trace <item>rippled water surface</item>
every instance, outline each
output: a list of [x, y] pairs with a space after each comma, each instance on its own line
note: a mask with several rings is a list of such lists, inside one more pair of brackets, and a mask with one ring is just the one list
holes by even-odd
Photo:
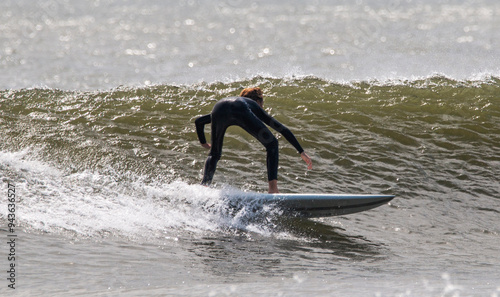
[[[0, 175], [5, 193], [0, 208], [2, 236], [8, 238], [7, 184], [14, 184], [18, 199], [16, 203], [18, 269], [16, 294], [25, 295], [93, 295], [306, 296], [497, 296], [500, 292], [498, 261], [500, 198], [500, 82], [498, 74], [497, 22], [500, 9], [496, 2], [458, 3], [445, 1], [433, 3], [317, 2], [312, 3], [271, 1], [250, 3], [235, 1], [213, 3], [146, 1], [42, 2], [8, 1], [1, 4], [0, 55]], [[236, 212], [228, 207], [227, 193], [235, 190], [266, 192], [265, 149], [239, 127], [229, 128], [212, 189], [198, 185], [207, 153], [198, 143], [193, 120], [209, 112], [220, 98], [237, 95], [246, 86], [259, 86], [265, 93], [265, 109], [293, 132], [315, 163], [310, 172], [290, 144], [280, 137], [280, 190], [285, 193], [380, 193], [397, 195], [391, 203], [369, 211], [346, 216], [309, 220], [283, 217], [272, 206], [253, 213], [249, 204]], [[2, 267], [8, 267], [6, 247], [0, 250]], [[8, 292], [5, 279], [0, 282], [1, 292]]]

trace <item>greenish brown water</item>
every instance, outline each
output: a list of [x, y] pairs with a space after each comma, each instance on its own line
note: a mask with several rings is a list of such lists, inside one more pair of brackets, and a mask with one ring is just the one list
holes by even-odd
[[[308, 296], [500, 296], [499, 252], [500, 172], [500, 99], [499, 95], [500, 4], [496, 1], [337, 1], [159, 1], [155, 0], [111, 1], [5, 0], [0, 5], [0, 177], [4, 194], [0, 195], [0, 233], [6, 243], [8, 232], [7, 186], [16, 187], [16, 295], [23, 296]], [[228, 209], [227, 191], [266, 191], [265, 152], [260, 144], [237, 127], [229, 128], [212, 189], [198, 186], [207, 152], [198, 143], [193, 122], [196, 117], [209, 112], [216, 101], [249, 86], [260, 86], [266, 94], [265, 109], [290, 128], [313, 159], [314, 167], [310, 172], [292, 147], [280, 137], [280, 188], [282, 192], [384, 193], [397, 195], [389, 205], [347, 216], [307, 220], [284, 218], [272, 206], [255, 212], [249, 204], [236, 211]], [[2, 245], [0, 255], [0, 295], [13, 294], [7, 286], [8, 245]]]
[[[99, 275], [112, 274], [113, 280], [101, 278], [89, 282], [96, 292], [109, 286], [116, 292], [156, 293], [167, 292], [185, 294], [195, 287], [203, 296], [204, 286], [214, 286], [216, 292], [241, 292], [252, 282], [265, 295], [268, 281], [286, 291], [287, 278], [294, 285], [302, 284], [300, 292], [315, 290], [319, 279], [332, 291], [340, 277], [343, 292], [361, 279], [369, 280], [360, 294], [371, 288], [381, 288], [376, 278], [389, 285], [395, 274], [405, 275], [403, 290], [424, 293], [467, 291], [473, 285], [494, 293], [497, 272], [499, 227], [496, 223], [499, 212], [500, 133], [499, 82], [496, 78], [479, 81], [457, 81], [437, 76], [425, 80], [339, 84], [315, 78], [281, 79], [258, 77], [248, 81], [184, 86], [165, 85], [86, 92], [45, 89], [4, 90], [0, 92], [2, 134], [0, 140], [2, 181], [15, 183], [22, 200], [17, 204], [20, 236], [31, 246], [21, 250], [33, 269], [24, 270], [28, 292], [38, 292], [34, 284], [42, 282], [46, 292], [57, 292], [40, 273], [55, 265], [55, 271], [63, 275], [56, 284], [72, 287], [63, 262], [77, 262], [77, 276], [96, 269]], [[265, 151], [258, 142], [237, 127], [229, 129], [225, 139], [223, 156], [215, 176], [215, 189], [198, 186], [207, 152], [198, 143], [193, 122], [196, 117], [208, 113], [215, 102], [224, 97], [238, 94], [241, 88], [248, 85], [260, 86], [266, 94], [265, 109], [292, 130], [313, 159], [314, 169], [309, 172], [291, 145], [280, 139], [280, 184], [282, 192], [351, 193], [384, 193], [398, 196], [390, 205], [357, 215], [316, 220], [285, 220], [270, 209], [255, 214], [244, 208], [237, 215], [229, 211], [220, 189], [266, 190]], [[88, 263], [73, 259], [74, 252], [40, 263], [40, 253], [79, 248], [90, 254]], [[152, 272], [147, 275], [123, 272], [124, 267], [144, 267]], [[55, 247], [40, 247], [37, 242], [47, 240], [41, 231], [52, 235]], [[109, 265], [90, 266], [107, 261], [122, 268], [111, 271]], [[136, 258], [136, 253], [145, 253], [143, 261]], [[458, 282], [465, 283], [466, 288], [454, 286]], [[80, 284], [73, 289], [88, 287]]]

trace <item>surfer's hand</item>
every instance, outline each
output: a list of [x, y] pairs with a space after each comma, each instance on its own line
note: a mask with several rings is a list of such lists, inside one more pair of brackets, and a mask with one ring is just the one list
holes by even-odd
[[310, 157], [304, 152], [301, 153], [301, 158], [305, 161], [308, 166], [307, 169], [310, 170], [311, 170], [313, 165], [312, 166], [312, 161]]
[[201, 146], [207, 149], [210, 149], [211, 147], [211, 145], [207, 143], [205, 143], [200, 145], [203, 145]]

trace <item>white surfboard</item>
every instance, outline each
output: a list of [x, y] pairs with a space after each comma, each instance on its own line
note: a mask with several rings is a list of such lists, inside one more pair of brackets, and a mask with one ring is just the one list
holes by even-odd
[[231, 204], [236, 207], [243, 204], [256, 206], [261, 205], [273, 205], [282, 210], [284, 215], [310, 218], [345, 215], [368, 210], [386, 204], [394, 198], [394, 195], [378, 195], [356, 194], [267, 194], [251, 192], [226, 193], [226, 195], [230, 200]]

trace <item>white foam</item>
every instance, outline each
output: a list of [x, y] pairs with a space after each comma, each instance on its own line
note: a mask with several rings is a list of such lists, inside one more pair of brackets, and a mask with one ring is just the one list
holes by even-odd
[[[227, 200], [220, 190], [197, 185], [191, 185], [179, 180], [169, 183], [146, 182], [140, 177], [129, 176], [125, 178], [109, 170], [105, 173], [87, 171], [72, 173], [35, 159], [29, 158], [28, 150], [21, 152], [0, 152], [0, 160], [3, 164], [1, 174], [7, 173], [9, 180], [15, 184], [18, 195], [17, 215], [19, 220], [26, 228], [47, 232], [59, 232], [75, 234], [81, 236], [97, 236], [109, 234], [131, 237], [144, 236], [164, 236], [169, 237], [176, 232], [219, 232], [230, 229], [241, 229], [266, 235], [270, 232], [267, 227], [251, 220], [252, 216], [259, 216], [250, 211], [252, 206], [242, 207], [236, 212], [228, 207]], [[6, 209], [1, 209], [1, 215], [6, 217]]]

